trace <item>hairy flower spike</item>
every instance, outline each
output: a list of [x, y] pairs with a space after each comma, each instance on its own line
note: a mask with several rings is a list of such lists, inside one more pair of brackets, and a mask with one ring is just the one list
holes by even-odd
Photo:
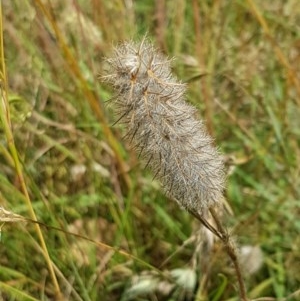
[[113, 56], [108, 61], [111, 73], [103, 78], [112, 85], [117, 92], [115, 100], [118, 114], [118, 120], [127, 126], [127, 137], [138, 152], [145, 160], [146, 164], [154, 173], [156, 178], [160, 180], [167, 195], [178, 202], [180, 206], [190, 211], [202, 214], [212, 206], [219, 204], [222, 199], [225, 179], [222, 159], [212, 143], [212, 139], [208, 135], [202, 122], [196, 119], [196, 109], [185, 101], [185, 85], [179, 82], [171, 73], [170, 61], [152, 46], [153, 45], [144, 38], [140, 43], [127, 42], [115, 48]]

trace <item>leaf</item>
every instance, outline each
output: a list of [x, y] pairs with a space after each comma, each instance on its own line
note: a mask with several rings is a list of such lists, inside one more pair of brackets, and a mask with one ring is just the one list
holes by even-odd
[[39, 301], [39, 300], [23, 292], [18, 289], [14, 288], [11, 286], [3, 282], [0, 282], [0, 286], [1, 292], [4, 292], [10, 296], [15, 298], [19, 301]]

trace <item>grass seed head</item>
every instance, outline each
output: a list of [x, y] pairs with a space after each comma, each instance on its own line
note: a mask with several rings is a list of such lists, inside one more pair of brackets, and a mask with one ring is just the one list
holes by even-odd
[[144, 159], [145, 163], [153, 172], [155, 177], [159, 179], [167, 195], [178, 202], [181, 207], [203, 214], [211, 206], [219, 204], [222, 199], [225, 180], [223, 162], [219, 153], [213, 145], [212, 139], [207, 133], [203, 123], [196, 118], [196, 109], [185, 101], [186, 86], [178, 81], [172, 74], [169, 60], [163, 55], [145, 38], [140, 42], [126, 42], [116, 47], [112, 56], [107, 60], [110, 66], [109, 74], [103, 78], [112, 85], [116, 91], [115, 103], [119, 121], [127, 126], [127, 138], [138, 152]]

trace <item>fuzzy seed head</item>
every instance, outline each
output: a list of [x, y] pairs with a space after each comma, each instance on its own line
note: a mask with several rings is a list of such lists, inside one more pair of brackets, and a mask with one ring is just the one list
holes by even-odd
[[152, 44], [145, 39], [139, 43], [127, 42], [115, 48], [113, 55], [107, 61], [110, 67], [110, 73], [102, 78], [111, 84], [117, 92], [114, 100], [119, 121], [126, 125], [127, 131], [126, 137], [144, 160], [146, 166], [150, 168], [157, 179], [159, 179], [167, 195], [176, 201], [181, 206], [189, 210], [203, 214], [209, 207], [220, 204], [222, 200], [225, 179], [223, 163], [220, 155], [212, 143], [212, 139], [207, 133], [202, 122], [196, 118], [196, 109], [185, 101], [185, 85], [179, 82], [171, 72], [170, 62], [167, 58], [154, 48]]

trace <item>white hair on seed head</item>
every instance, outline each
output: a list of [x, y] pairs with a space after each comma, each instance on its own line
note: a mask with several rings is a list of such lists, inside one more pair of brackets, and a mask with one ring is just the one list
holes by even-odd
[[160, 181], [167, 195], [177, 201], [179, 205], [189, 210], [203, 214], [212, 206], [222, 203], [225, 178], [223, 161], [218, 151], [213, 145], [213, 140], [207, 133], [203, 123], [195, 118], [196, 109], [185, 101], [186, 86], [178, 81], [176, 77], [172, 75], [170, 61], [163, 55], [145, 38], [140, 43], [132, 42], [126, 42], [116, 47], [112, 57], [107, 60], [110, 66], [110, 74], [102, 77], [113, 86], [117, 93], [115, 103], [119, 117], [119, 121], [125, 124], [127, 128], [127, 137], [137, 151], [144, 159], [146, 164]]

